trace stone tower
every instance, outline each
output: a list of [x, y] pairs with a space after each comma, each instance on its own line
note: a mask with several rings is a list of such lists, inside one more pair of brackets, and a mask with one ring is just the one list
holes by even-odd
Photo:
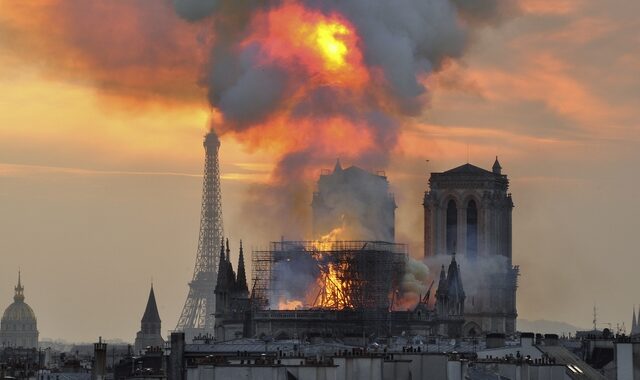
[[516, 295], [518, 267], [512, 267], [512, 210], [514, 206], [509, 190], [509, 180], [503, 173], [497, 157], [491, 171], [469, 164], [464, 165], [441, 173], [432, 173], [429, 182], [430, 187], [424, 197], [424, 254], [426, 258], [438, 260], [439, 256], [456, 254], [458, 259], [464, 262], [464, 266], [470, 275], [465, 275], [468, 291], [465, 303], [465, 333], [497, 332], [510, 334], [515, 332], [516, 310]]
[[340, 229], [339, 236], [331, 236], [332, 239], [337, 238], [344, 240], [365, 240], [395, 242], [395, 213], [396, 205], [394, 197], [389, 191], [389, 183], [386, 176], [382, 173], [374, 174], [355, 166], [343, 169], [338, 159], [333, 172], [323, 172], [317, 183], [317, 191], [313, 194], [312, 208], [313, 238], [319, 239]]
[[141, 330], [137, 333], [134, 346], [135, 352], [139, 353], [149, 347], [164, 347], [164, 341], [161, 334], [161, 321], [158, 310], [153, 287], [152, 284], [150, 291], [147, 304], [141, 322]]

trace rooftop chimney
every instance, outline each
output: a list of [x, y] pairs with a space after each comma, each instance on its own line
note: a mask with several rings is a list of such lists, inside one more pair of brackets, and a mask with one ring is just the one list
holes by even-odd
[[486, 347], [487, 349], [491, 349], [505, 347], [505, 334], [499, 333], [490, 333], [486, 335]]
[[520, 336], [520, 342], [522, 347], [531, 346], [533, 345], [535, 334], [530, 332], [522, 332]]

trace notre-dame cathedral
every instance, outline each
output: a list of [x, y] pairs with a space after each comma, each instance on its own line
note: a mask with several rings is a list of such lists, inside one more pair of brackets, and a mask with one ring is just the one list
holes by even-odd
[[492, 332], [511, 334], [516, 331], [516, 293], [519, 268], [512, 265], [512, 210], [514, 206], [511, 195], [508, 191], [509, 181], [496, 158], [491, 172], [487, 170], [468, 164], [440, 173], [432, 173], [429, 182], [429, 188], [424, 197], [424, 254], [427, 259], [438, 258], [442, 255], [455, 255], [463, 263], [462, 267], [466, 281], [473, 280], [473, 287], [465, 283], [467, 291], [464, 312], [465, 317], [464, 334], [471, 335]]

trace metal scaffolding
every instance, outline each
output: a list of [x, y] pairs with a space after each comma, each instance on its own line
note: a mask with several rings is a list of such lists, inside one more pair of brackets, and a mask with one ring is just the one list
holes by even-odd
[[260, 309], [278, 309], [279, 300], [298, 300], [297, 308], [332, 310], [358, 310], [389, 309], [391, 298], [403, 275], [407, 251], [406, 245], [374, 241], [339, 241], [329, 242], [307, 241], [282, 241], [272, 243], [268, 251], [254, 251], [252, 263], [253, 269], [253, 294], [254, 304]]

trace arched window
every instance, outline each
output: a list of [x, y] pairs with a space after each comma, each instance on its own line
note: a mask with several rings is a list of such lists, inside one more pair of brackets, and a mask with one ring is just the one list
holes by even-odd
[[446, 250], [449, 255], [455, 253], [457, 240], [457, 207], [455, 202], [453, 199], [448, 202], [446, 216]]
[[467, 206], [467, 256], [472, 258], [477, 256], [478, 246], [478, 211], [476, 203], [474, 200], [470, 200]]

